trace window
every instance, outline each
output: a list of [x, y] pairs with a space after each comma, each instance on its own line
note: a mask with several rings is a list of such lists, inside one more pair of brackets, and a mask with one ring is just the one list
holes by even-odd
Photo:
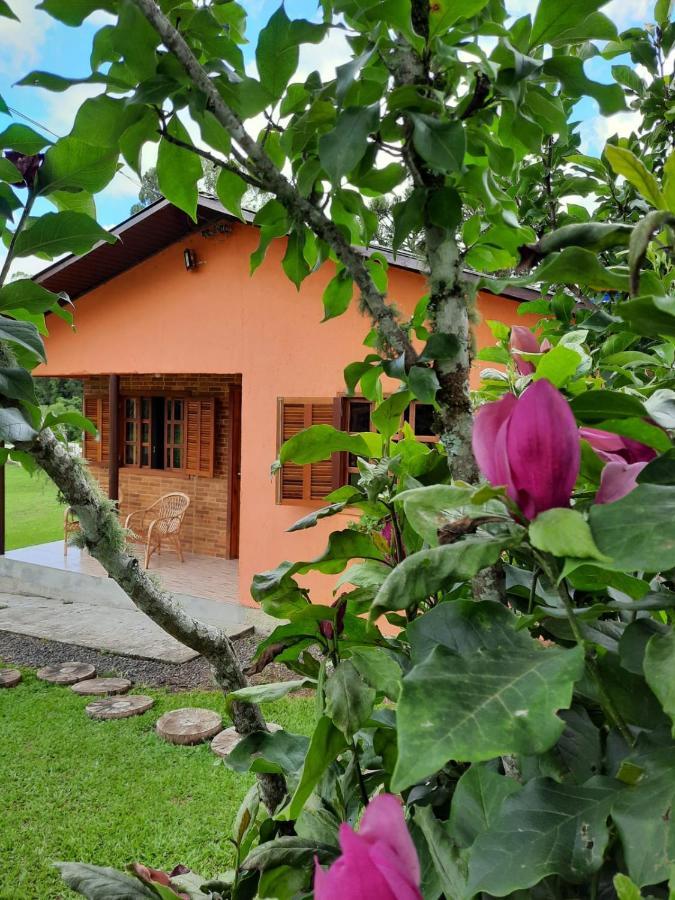
[[[121, 399], [120, 408], [119, 460], [121, 466], [145, 469], [168, 470], [186, 474], [213, 477], [215, 461], [215, 398], [202, 398], [147, 396], [126, 396]], [[84, 406], [86, 416], [94, 421], [100, 433], [100, 441], [85, 434], [85, 458], [92, 462], [108, 463], [110, 447], [110, 428], [109, 405], [107, 398], [85, 397]]]
[[[352, 432], [372, 431], [371, 414], [372, 403], [364, 398], [339, 397], [334, 399], [324, 398], [313, 399], [305, 398], [292, 399], [282, 398], [278, 399], [278, 443], [279, 447], [292, 436], [311, 425], [330, 424], [338, 428]], [[334, 455], [333, 459], [307, 465], [284, 464], [279, 472], [277, 484], [277, 503], [298, 503], [323, 499], [328, 493], [344, 484], [355, 482], [359, 475], [356, 459], [352, 454], [340, 453]], [[409, 423], [419, 441], [430, 444], [438, 441], [438, 437], [433, 432], [434, 410], [430, 404], [422, 404], [414, 401], [406, 411], [403, 419]]]

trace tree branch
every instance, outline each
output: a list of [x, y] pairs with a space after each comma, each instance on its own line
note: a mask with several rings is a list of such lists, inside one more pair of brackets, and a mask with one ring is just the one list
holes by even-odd
[[[156, 585], [126, 548], [125, 537], [113, 504], [104, 498], [81, 463], [73, 457], [49, 429], [45, 429], [30, 443], [16, 444], [17, 448], [29, 452], [41, 468], [52, 480], [78, 516], [88, 549], [140, 610], [174, 638], [202, 655], [211, 665], [216, 682], [227, 693], [246, 686], [246, 681], [230, 639], [220, 630], [194, 619], [183, 610], [171, 595]], [[258, 707], [253, 704], [233, 703], [232, 718], [237, 732], [243, 735], [266, 729], [266, 725]], [[283, 776], [260, 774], [258, 778], [263, 803], [272, 811], [280, 805], [286, 792]]]
[[225, 169], [237, 175], [249, 185], [258, 189], [264, 190], [262, 183], [243, 170], [190, 143], [184, 141], [172, 135], [163, 126], [158, 131], [162, 138], [168, 142], [187, 150], [195, 153], [220, 168]]
[[274, 194], [295, 221], [302, 221], [331, 247], [361, 291], [363, 301], [386, 344], [397, 354], [403, 353], [408, 367], [414, 364], [417, 355], [408, 336], [397, 320], [394, 310], [387, 304], [383, 295], [376, 287], [362, 255], [351, 246], [334, 223], [316, 206], [300, 195], [288, 179], [284, 176], [257, 142], [250, 137], [239, 118], [225, 102], [207, 72], [182, 36], [153, 0], [135, 0], [137, 6], [162, 39], [163, 43], [174, 55], [199, 91], [205, 96], [208, 108], [248, 157], [252, 169], [267, 191]]

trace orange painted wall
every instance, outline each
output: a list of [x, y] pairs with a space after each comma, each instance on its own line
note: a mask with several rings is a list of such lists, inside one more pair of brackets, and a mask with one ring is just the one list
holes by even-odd
[[[269, 467], [276, 455], [276, 403], [279, 396], [332, 396], [344, 390], [343, 367], [369, 352], [361, 344], [370, 326], [353, 304], [346, 315], [322, 324], [322, 292], [333, 271], [329, 265], [309, 277], [298, 292], [281, 271], [284, 241], [274, 241], [261, 268], [249, 278], [249, 254], [257, 247], [258, 231], [253, 227], [237, 223], [230, 234], [207, 239], [197, 234], [170, 247], [76, 301], [74, 332], [62, 320], [51, 317], [46, 345], [48, 360], [35, 374], [76, 377], [95, 374], [190, 373], [242, 374], [242, 459], [240, 569], [242, 601], [252, 603], [247, 590], [254, 573], [277, 565], [283, 559], [309, 559], [323, 551], [327, 533], [337, 525], [329, 519], [314, 529], [289, 535], [285, 530], [308, 510], [300, 506], [277, 505]], [[476, 327], [477, 346], [495, 343], [484, 319], [523, 323], [514, 301], [482, 293], [479, 302], [480, 322]], [[421, 274], [390, 267], [390, 297], [408, 315], [426, 288]], [[183, 248], [194, 248], [202, 265], [194, 272], [185, 272]], [[322, 592], [315, 600], [331, 600], [323, 581]]]

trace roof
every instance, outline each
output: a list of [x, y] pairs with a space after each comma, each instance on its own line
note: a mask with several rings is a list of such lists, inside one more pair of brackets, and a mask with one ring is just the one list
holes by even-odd
[[[109, 230], [120, 239], [112, 244], [102, 241], [83, 256], [69, 255], [45, 268], [34, 276], [34, 280], [55, 293], [64, 292], [75, 300], [192, 233], [223, 219], [238, 221], [217, 199], [200, 193], [197, 208], [197, 223], [193, 222], [188, 215], [165, 199], [159, 199]], [[373, 246], [362, 250], [367, 255], [378, 252], [383, 254], [392, 266], [422, 273], [426, 271], [423, 261], [415, 255], [400, 250], [394, 255], [390, 250]], [[529, 300], [540, 296], [539, 292], [527, 288], [509, 287], [498, 293], [514, 300]], [[256, 212], [243, 210], [244, 221], [252, 225]], [[466, 270], [465, 274], [472, 279], [479, 279], [477, 273]]]

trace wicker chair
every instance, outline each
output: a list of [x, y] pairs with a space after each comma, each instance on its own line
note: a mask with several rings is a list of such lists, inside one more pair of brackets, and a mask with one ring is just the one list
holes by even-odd
[[64, 557], [67, 557], [69, 539], [71, 534], [77, 533], [80, 529], [80, 524], [72, 507], [67, 507], [65, 511], [64, 520]]
[[149, 567], [150, 558], [156, 550], [159, 555], [163, 543], [170, 543], [176, 551], [181, 562], [184, 561], [181, 544], [180, 535], [185, 514], [190, 504], [189, 496], [181, 492], [172, 492], [161, 497], [147, 508], [133, 512], [126, 517], [125, 526], [129, 533], [128, 537], [132, 541], [145, 544], [145, 569]]

